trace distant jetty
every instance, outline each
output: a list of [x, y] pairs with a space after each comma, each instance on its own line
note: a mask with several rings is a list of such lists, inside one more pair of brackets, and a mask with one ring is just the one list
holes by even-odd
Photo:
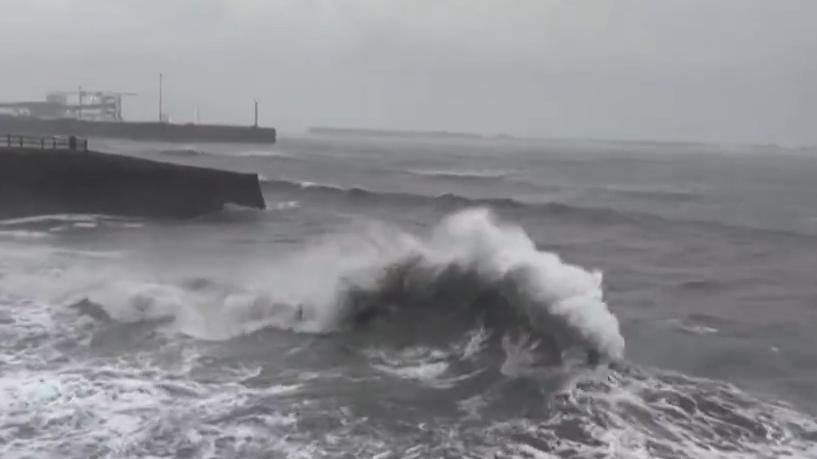
[[195, 124], [175, 124], [164, 122], [95, 121], [70, 118], [56, 118], [52, 119], [0, 114], [0, 133], [10, 132], [29, 135], [48, 136], [58, 135], [63, 136], [74, 135], [86, 137], [113, 138], [147, 141], [188, 142], [211, 142], [271, 144], [276, 142], [277, 133], [275, 128], [255, 126], [242, 126]]
[[321, 127], [311, 127], [308, 132], [313, 135], [338, 136], [361, 137], [411, 138], [429, 138], [450, 139], [473, 140], [485, 139], [479, 134], [443, 131], [420, 131], [398, 130], [367, 129], [353, 128]]
[[266, 207], [257, 174], [251, 174], [159, 162], [139, 158], [75, 149], [65, 145], [88, 145], [82, 141], [58, 142], [52, 138], [43, 139], [3, 136], [0, 140], [0, 218], [11, 218], [59, 213], [178, 218], [189, 218], [217, 211], [228, 203], [262, 210]]

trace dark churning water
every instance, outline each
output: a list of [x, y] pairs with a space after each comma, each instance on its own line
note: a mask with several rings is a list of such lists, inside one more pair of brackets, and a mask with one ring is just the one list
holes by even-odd
[[514, 458], [518, 457], [725, 458], [817, 457], [817, 153], [774, 148], [634, 143], [307, 139], [283, 140], [274, 148], [221, 145], [179, 146], [109, 141], [94, 142], [99, 150], [263, 174], [267, 212], [232, 209], [183, 223], [81, 214], [0, 221], [0, 455], [4, 458], [285, 458]]

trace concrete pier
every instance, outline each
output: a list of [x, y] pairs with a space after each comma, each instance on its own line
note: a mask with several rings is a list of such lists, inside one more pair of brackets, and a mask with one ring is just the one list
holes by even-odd
[[159, 123], [155, 122], [128, 122], [92, 121], [72, 119], [42, 119], [30, 117], [18, 117], [0, 114], [0, 133], [10, 132], [41, 136], [59, 135], [63, 136], [74, 135], [97, 138], [113, 138], [146, 141], [187, 142], [207, 142], [275, 144], [277, 136], [276, 129], [271, 127]]
[[0, 219], [59, 213], [80, 213], [153, 217], [188, 218], [220, 210], [227, 203], [264, 210], [265, 204], [257, 175], [167, 163], [99, 152], [33, 148], [0, 147]]

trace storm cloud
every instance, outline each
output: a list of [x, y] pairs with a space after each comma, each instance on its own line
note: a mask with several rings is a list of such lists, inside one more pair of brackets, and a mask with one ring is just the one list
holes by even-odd
[[817, 144], [817, 26], [817, 2], [790, 0], [621, 0], [599, 1], [563, 0], [466, 1], [286, 0], [3, 0], [0, 20], [0, 100], [41, 99], [47, 90], [84, 88], [131, 91], [140, 94], [126, 101], [125, 116], [130, 119], [155, 119], [157, 73], [165, 74], [166, 108], [175, 121], [190, 121], [197, 106], [203, 122], [250, 123], [253, 97], [261, 102], [261, 123], [292, 131], [313, 125], [465, 131], [540, 136]]

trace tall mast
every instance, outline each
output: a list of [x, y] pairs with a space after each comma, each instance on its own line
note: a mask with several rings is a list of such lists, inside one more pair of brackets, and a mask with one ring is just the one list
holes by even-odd
[[159, 76], [159, 89], [158, 112], [158, 119], [160, 123], [163, 122], [163, 75], [160, 71]]
[[82, 109], [83, 111], [82, 105], [83, 107], [83, 92], [81, 84], [78, 88], [78, 118], [79, 119], [81, 120], [83, 116]]

